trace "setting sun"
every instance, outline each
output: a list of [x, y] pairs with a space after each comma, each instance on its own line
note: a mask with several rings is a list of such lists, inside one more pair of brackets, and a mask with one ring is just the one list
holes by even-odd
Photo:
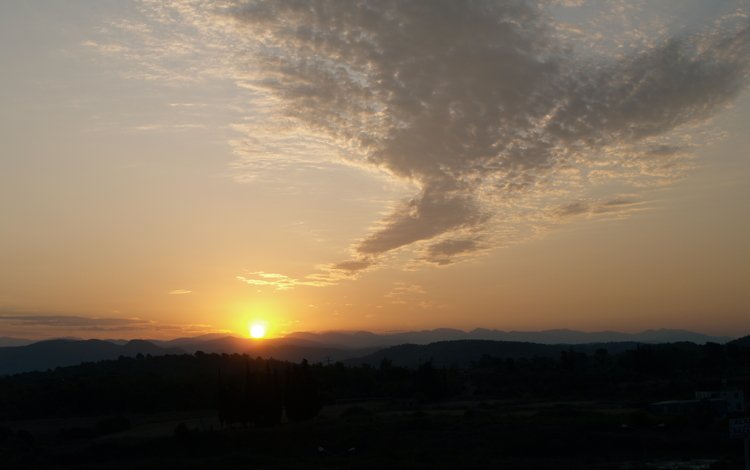
[[258, 323], [250, 324], [249, 329], [250, 337], [252, 338], [259, 339], [265, 337], [266, 333], [266, 328], [264, 324]]

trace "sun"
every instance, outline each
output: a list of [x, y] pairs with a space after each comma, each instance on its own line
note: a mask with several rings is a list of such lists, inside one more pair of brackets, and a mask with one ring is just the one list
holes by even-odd
[[253, 323], [249, 325], [249, 333], [251, 338], [258, 339], [265, 337], [266, 333], [266, 326], [261, 323]]

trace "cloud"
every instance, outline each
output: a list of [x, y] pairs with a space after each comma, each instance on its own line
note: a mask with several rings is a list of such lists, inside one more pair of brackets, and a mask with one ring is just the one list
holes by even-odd
[[210, 325], [192, 324], [173, 324], [156, 322], [139, 318], [107, 317], [93, 317], [74, 315], [40, 314], [33, 314], [9, 312], [0, 314], [0, 329], [6, 334], [28, 338], [45, 338], [67, 336], [83, 336], [91, 334], [101, 338], [101, 334], [115, 334], [127, 337], [160, 337], [166, 335], [173, 337], [180, 336], [202, 334], [214, 332], [227, 332], [227, 330], [219, 330]]
[[287, 290], [299, 285], [299, 281], [284, 275], [273, 273], [268, 273], [261, 271], [249, 273], [247, 276], [236, 276], [237, 279], [249, 285], [261, 287], [272, 287], [277, 290]]
[[356, 272], [364, 270], [373, 265], [373, 262], [367, 259], [363, 259], [359, 260], [353, 260], [337, 263], [332, 266], [330, 270], [335, 270], [345, 272]]
[[361, 255], [377, 255], [421, 240], [430, 239], [441, 234], [455, 231], [462, 228], [472, 227], [482, 222], [485, 217], [476, 201], [468, 195], [460, 191], [448, 191], [437, 188], [425, 188], [419, 196], [403, 204], [382, 222], [382, 226], [359, 244], [356, 249]]
[[154, 322], [135, 318], [105, 317], [91, 317], [71, 315], [7, 313], [9, 314], [0, 314], [0, 329], [14, 335], [31, 338], [43, 336], [44, 337], [67, 336], [78, 336], [88, 333], [96, 334], [107, 333], [130, 335], [142, 335], [146, 331], [153, 331], [155, 326]]
[[559, 219], [564, 219], [572, 217], [585, 215], [589, 217], [604, 214], [614, 214], [620, 216], [628, 214], [637, 211], [644, 210], [644, 203], [637, 199], [623, 196], [617, 198], [599, 201], [578, 201], [562, 205], [552, 210], [553, 216]]
[[750, 32], [747, 19], [712, 25], [695, 34], [652, 39], [648, 46], [627, 54], [583, 59], [576, 55], [572, 44], [560, 44], [553, 19], [529, 2], [367, 1], [337, 3], [333, 2], [251, 1], [240, 4], [231, 11], [240, 33], [257, 38], [258, 45], [248, 57], [258, 74], [248, 80], [276, 100], [285, 117], [361, 164], [375, 166], [418, 185], [420, 193], [400, 204], [355, 246], [355, 266], [370, 267], [379, 256], [410, 245], [421, 251], [423, 260], [441, 264], [500, 242], [494, 229], [522, 217], [512, 204], [536, 211], [540, 221], [556, 199], [561, 206], [545, 223], [558, 223], [562, 218], [580, 213], [599, 214], [631, 209], [633, 204], [564, 202], [599, 182], [617, 180], [643, 187], [677, 177], [684, 161], [680, 152], [686, 143], [679, 131], [705, 122], [739, 95], [748, 82]]
[[21, 325], [55, 327], [117, 327], [130, 328], [137, 325], [142, 325], [149, 322], [136, 318], [87, 317], [79, 316], [57, 315], [22, 315], [0, 315], [0, 322]]
[[481, 247], [481, 242], [475, 238], [447, 238], [439, 242], [431, 244], [425, 251], [422, 258], [432, 263], [440, 265], [449, 264], [456, 260], [462, 254], [477, 252]]
[[192, 293], [192, 291], [191, 290], [181, 289], [175, 289], [177, 290], [172, 290], [167, 293], [170, 295], [183, 295]]
[[332, 277], [325, 271], [309, 275], [301, 279], [297, 279], [281, 274], [258, 271], [256, 272], [251, 272], [246, 275], [236, 276], [236, 279], [249, 285], [260, 287], [271, 287], [280, 291], [292, 289], [299, 286], [318, 287], [323, 287], [335, 284], [337, 280]]
[[186, 123], [182, 124], [152, 124], [135, 126], [131, 129], [138, 131], [145, 131], [149, 132], [156, 131], [162, 132], [169, 131], [191, 131], [197, 129], [204, 129], [206, 126], [202, 124], [190, 123]]
[[[165, 81], [213, 77], [231, 78], [248, 95], [247, 119], [234, 126], [240, 137], [231, 142], [239, 158], [234, 167], [247, 181], [273, 169], [305, 167], [325, 168], [335, 162], [376, 170], [417, 187], [414, 195], [398, 203], [352, 247], [352, 259], [319, 268], [317, 273], [299, 279], [259, 272], [237, 278], [252, 285], [287, 289], [300, 285], [329, 285], [375, 266], [396, 250], [414, 250], [416, 261], [445, 265], [524, 238], [579, 216], [606, 217], [629, 214], [646, 206], [646, 189], [671, 183], [691, 167], [691, 151], [713, 139], [709, 119], [734, 101], [747, 86], [750, 67], [750, 21], [743, 3], [728, 2], [707, 16], [703, 6], [674, 6], [678, 18], [682, 8], [693, 8], [706, 23], [680, 25], [647, 10], [650, 6], [615, 0], [581, 9], [582, 0], [559, 0], [548, 4], [523, 0], [458, 2], [445, 0], [373, 1], [232, 0], [213, 4], [202, 2], [143, 2], [140, 10], [167, 28], [151, 28], [151, 39], [143, 39], [149, 78], [166, 75]], [[554, 8], [574, 8], [583, 20], [574, 25], [569, 14], [565, 22], [552, 16]], [[187, 60], [185, 68], [169, 74], [164, 65], [166, 56]], [[152, 35], [174, 27], [172, 39]], [[99, 41], [101, 50], [112, 50], [111, 42]], [[634, 197], [619, 199], [623, 189]], [[132, 30], [134, 25], [125, 23], [119, 30]]]
[[414, 304], [419, 305], [422, 300], [421, 298], [426, 294], [426, 290], [421, 285], [415, 284], [410, 284], [401, 282], [397, 282], [391, 291], [384, 295], [389, 299], [391, 304]]
[[325, 287], [337, 284], [341, 281], [347, 279], [355, 279], [375, 263], [365, 258], [360, 260], [351, 260], [333, 264], [321, 265], [316, 267], [316, 271], [301, 278], [294, 278], [283, 274], [266, 272], [262, 271], [250, 272], [245, 275], [236, 276], [236, 279], [249, 285], [261, 287], [271, 287], [277, 290], [287, 290], [302, 286], [307, 287]]

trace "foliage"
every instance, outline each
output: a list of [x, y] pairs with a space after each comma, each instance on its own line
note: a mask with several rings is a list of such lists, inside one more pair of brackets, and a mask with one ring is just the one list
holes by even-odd
[[316, 417], [324, 403], [379, 399], [408, 404], [456, 398], [489, 399], [573, 399], [610, 400], [639, 405], [661, 400], [693, 398], [693, 391], [719, 389], [727, 379], [731, 386], [746, 390], [750, 373], [750, 349], [739, 344], [714, 344], [673, 343], [654, 345], [643, 345], [615, 354], [604, 348], [583, 350], [573, 347], [561, 350], [558, 358], [542, 356], [518, 357], [495, 357], [486, 354], [475, 358], [468, 367], [438, 366], [430, 359], [413, 369], [395, 366], [389, 358], [383, 358], [378, 368], [366, 365], [348, 367], [343, 364], [297, 364], [236, 354], [209, 354], [125, 357], [114, 360], [0, 378], [0, 420], [83, 415], [114, 416], [134, 412], [216, 409], [224, 426], [272, 426], [282, 421], [284, 414], [289, 421], [304, 421]]

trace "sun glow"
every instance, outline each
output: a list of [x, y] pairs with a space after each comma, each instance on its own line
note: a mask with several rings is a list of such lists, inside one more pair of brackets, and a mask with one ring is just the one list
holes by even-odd
[[265, 337], [266, 333], [266, 326], [261, 323], [253, 323], [249, 325], [249, 333], [251, 338], [258, 339]]

